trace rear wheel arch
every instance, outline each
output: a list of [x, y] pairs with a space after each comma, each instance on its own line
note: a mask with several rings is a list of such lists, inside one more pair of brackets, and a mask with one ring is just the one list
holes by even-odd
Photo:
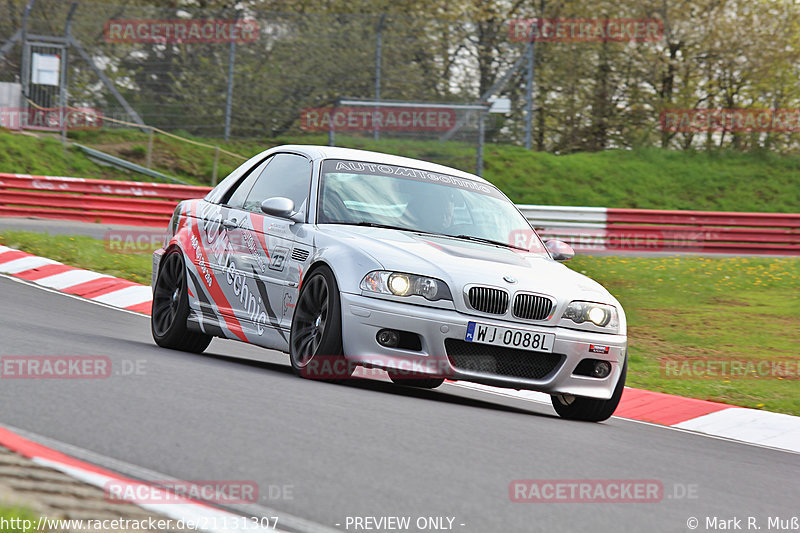
[[151, 330], [153, 338], [160, 347], [193, 352], [201, 352], [207, 347], [211, 340], [211, 336], [191, 330], [187, 327], [187, 319], [189, 315], [186, 257], [180, 247], [174, 246], [167, 249], [161, 258], [157, 278], [154, 282], [154, 287], [151, 314]]

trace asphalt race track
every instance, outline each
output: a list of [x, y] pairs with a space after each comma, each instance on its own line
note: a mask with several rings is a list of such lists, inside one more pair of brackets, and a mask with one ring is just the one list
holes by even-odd
[[[688, 531], [687, 518], [697, 517], [704, 532], [706, 517], [735, 518], [755, 517], [764, 531], [769, 517], [797, 517], [800, 488], [800, 455], [614, 418], [600, 425], [559, 420], [549, 406], [465, 389], [449, 383], [432, 392], [410, 389], [379, 381], [353, 381], [343, 385], [307, 381], [293, 376], [285, 355], [215, 338], [204, 356], [159, 349], [151, 340], [148, 317], [105, 307], [0, 276], [0, 355], [99, 355], [111, 357], [114, 375], [107, 379], [0, 379], [0, 423], [167, 476], [187, 480], [253, 480], [260, 486], [260, 505], [331, 528], [345, 530], [347, 516], [433, 516], [454, 517], [453, 530], [467, 533], [551, 531]], [[509, 482], [518, 479], [558, 479], [659, 480], [664, 486], [664, 498], [658, 503], [513, 503], [509, 497]], [[291, 496], [270, 494], [270, 487], [288, 487]], [[232, 359], [226, 356], [247, 357], [261, 362]], [[140, 371], [126, 376], [137, 364]]]

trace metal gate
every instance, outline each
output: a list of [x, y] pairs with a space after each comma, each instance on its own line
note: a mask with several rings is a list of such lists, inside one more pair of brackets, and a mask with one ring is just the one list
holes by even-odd
[[48, 129], [60, 130], [64, 122], [64, 116], [65, 110], [61, 108], [66, 100], [66, 83], [67, 49], [66, 44], [41, 41], [25, 41], [22, 68], [22, 88], [23, 96], [22, 113], [26, 118], [30, 126]]

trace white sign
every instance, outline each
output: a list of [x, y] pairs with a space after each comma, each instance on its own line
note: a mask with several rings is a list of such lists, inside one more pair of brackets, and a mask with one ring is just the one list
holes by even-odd
[[31, 82], [34, 84], [54, 86], [59, 86], [60, 70], [60, 57], [57, 55], [42, 54], [34, 53], [32, 63], [32, 73]]
[[492, 104], [489, 110], [489, 113], [511, 113], [511, 102], [510, 98], [504, 97], [499, 97], [491, 96], [488, 101]]

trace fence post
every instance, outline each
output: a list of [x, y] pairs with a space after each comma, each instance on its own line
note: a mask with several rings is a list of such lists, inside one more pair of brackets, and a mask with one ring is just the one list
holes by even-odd
[[27, 41], [27, 35], [28, 19], [34, 4], [35, 0], [29, 0], [23, 13], [21, 32], [21, 47], [22, 51], [21, 64], [21, 81], [23, 101], [21, 106], [25, 112], [28, 107], [27, 100], [29, 93], [30, 62], [29, 51]]
[[150, 169], [152, 164], [153, 137], [153, 128], [151, 127], [148, 132], [148, 139], [146, 157], [146, 168]]
[[328, 146], [334, 147], [335, 145], [334, 119], [335, 114], [338, 106], [338, 99], [331, 111], [331, 119], [329, 123], [328, 138]]
[[[236, 45], [235, 40], [231, 38], [229, 52], [229, 64], [227, 84], [227, 91], [225, 117], [224, 139], [227, 143], [230, 137], [231, 115], [233, 92], [233, 81]], [[235, 17], [235, 20], [238, 24], [239, 16], [238, 10]]]
[[[384, 12], [380, 17], [376, 33], [376, 49], [375, 60], [376, 64], [375, 69], [375, 98], [376, 102], [379, 102], [381, 97], [381, 74], [382, 52], [382, 32], [385, 21], [386, 15]], [[374, 139], [378, 141], [380, 134], [374, 119], [375, 115], [373, 115]], [[378, 110], [376, 107], [374, 111], [376, 115]]]
[[532, 126], [533, 104], [533, 97], [534, 61], [534, 42], [531, 34], [531, 41], [528, 45], [527, 56], [526, 102], [525, 129], [525, 148], [530, 151], [532, 147]]
[[[63, 54], [61, 65], [60, 94], [61, 137], [62, 145], [66, 151], [67, 141], [67, 126], [66, 122], [68, 99], [68, 52], [69, 48], [66, 44], [63, 49]], [[70, 8], [65, 25], [65, 39], [68, 44], [71, 33], [71, 25], [74, 14], [78, 6], [78, 2], [73, 2]]]
[[215, 146], [215, 150], [214, 157], [212, 175], [212, 181], [211, 185], [216, 187], [217, 182], [218, 166], [218, 162], [220, 150], [218, 146]]

